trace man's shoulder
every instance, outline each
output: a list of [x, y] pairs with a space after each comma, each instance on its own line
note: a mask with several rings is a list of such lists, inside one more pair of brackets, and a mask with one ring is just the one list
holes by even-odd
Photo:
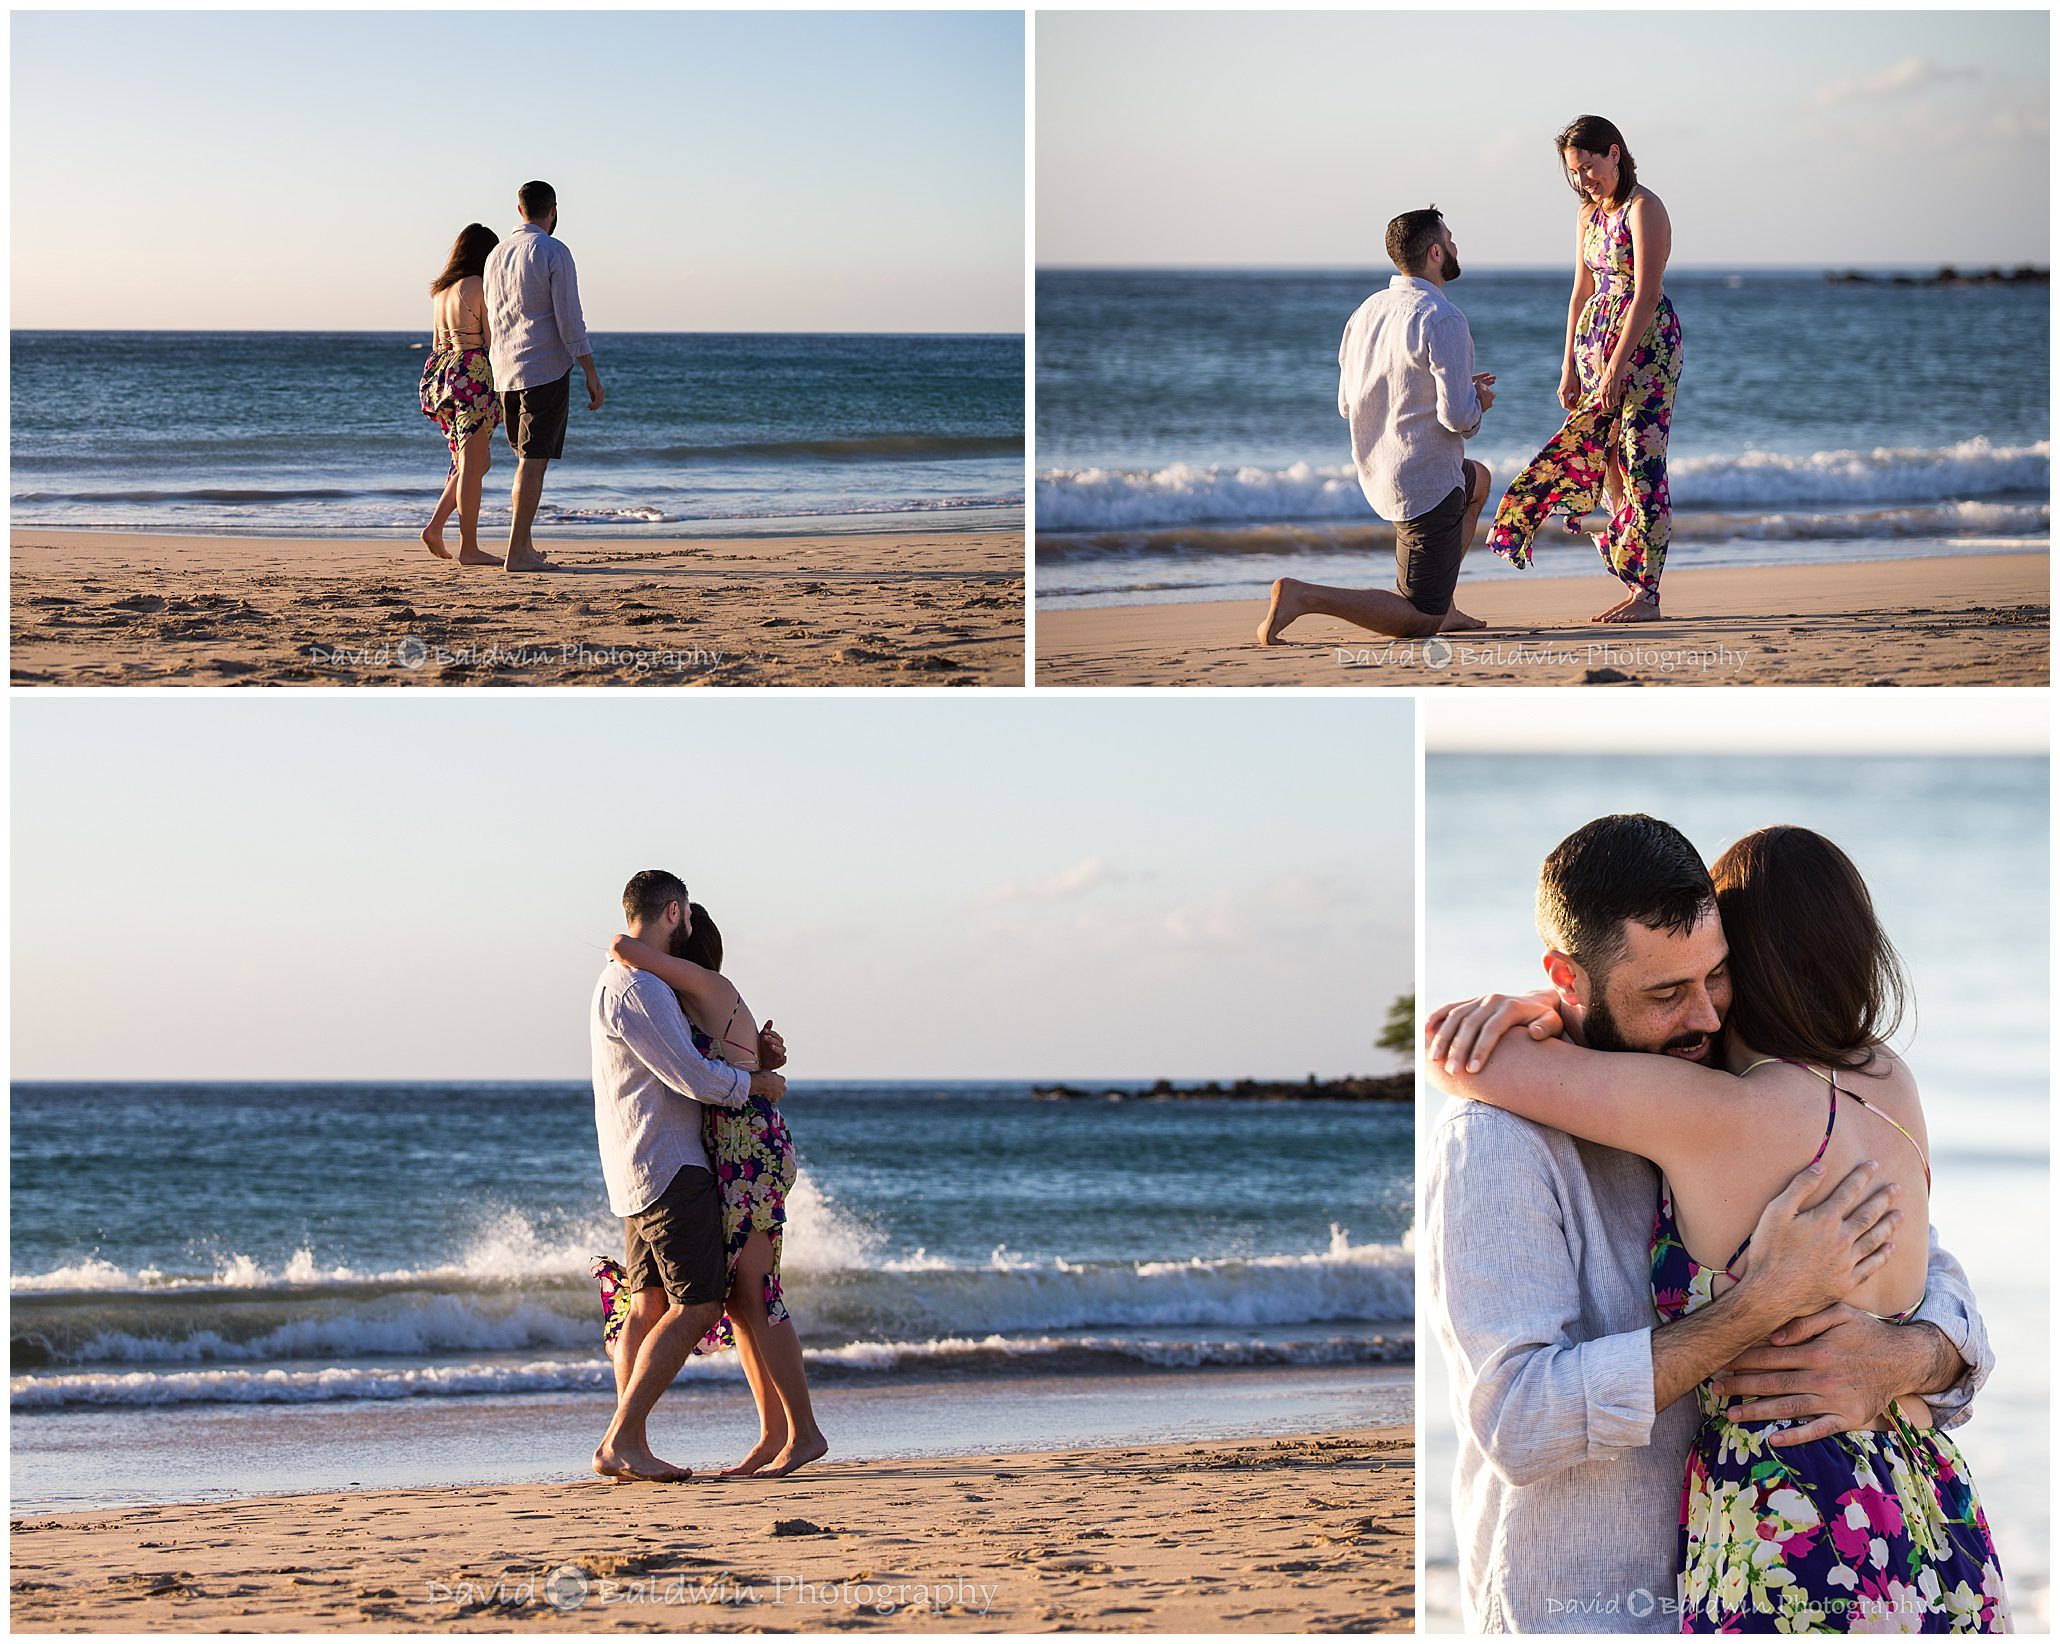
[[1494, 1105], [1450, 1097], [1434, 1120], [1433, 1148], [1439, 1155], [1494, 1153], [1514, 1159], [1559, 1160], [1573, 1156], [1575, 1140], [1564, 1132], [1533, 1122]]

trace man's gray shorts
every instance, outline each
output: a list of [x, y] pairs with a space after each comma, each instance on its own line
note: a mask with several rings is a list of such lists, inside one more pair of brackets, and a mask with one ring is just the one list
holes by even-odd
[[711, 1170], [691, 1165], [681, 1167], [659, 1199], [626, 1221], [627, 1286], [632, 1292], [661, 1287], [671, 1303], [692, 1304], [723, 1301], [727, 1288], [727, 1267], [719, 1191]]
[[1424, 615], [1443, 616], [1452, 606], [1464, 551], [1464, 517], [1479, 465], [1464, 458], [1462, 483], [1431, 510], [1395, 526], [1397, 591]]
[[502, 391], [504, 424], [509, 442], [517, 457], [551, 459], [562, 458], [568, 418], [570, 372], [554, 382]]

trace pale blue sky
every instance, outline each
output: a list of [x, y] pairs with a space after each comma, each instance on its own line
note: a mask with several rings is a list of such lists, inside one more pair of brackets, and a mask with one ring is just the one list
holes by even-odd
[[427, 289], [460, 229], [475, 218], [504, 233], [516, 222], [514, 192], [533, 176], [554, 184], [594, 331], [1018, 331], [1023, 324], [1023, 19], [1016, 13], [718, 12], [141, 12], [16, 12], [12, 18], [14, 327], [401, 330], [427, 324]]
[[1467, 265], [1548, 267], [1571, 261], [1576, 203], [1561, 175], [1551, 139], [1578, 114], [1601, 113], [1622, 128], [1645, 181], [1669, 206], [1681, 266], [2045, 263], [2049, 246], [2048, 15], [2043, 12], [1680, 12], [1646, 8], [1611, 12], [1040, 12], [1037, 25], [1037, 260], [1041, 266], [1385, 266], [1384, 224], [1402, 211], [1434, 202], [1444, 209]]
[[1413, 974], [1413, 789], [1409, 703], [1170, 696], [1146, 700], [738, 699], [675, 693], [551, 697], [257, 694], [189, 700], [18, 698], [13, 707], [13, 1072], [16, 1077], [585, 1077], [587, 1003], [629, 874], [651, 865], [678, 872], [724, 927], [732, 978], [788, 1036], [797, 1077], [1295, 1077], [1397, 1067], [1369, 1044]]

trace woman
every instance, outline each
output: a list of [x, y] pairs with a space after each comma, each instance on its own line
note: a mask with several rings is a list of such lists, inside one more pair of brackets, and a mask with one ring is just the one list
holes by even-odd
[[[1907, 983], [1858, 872], [1836, 845], [1805, 829], [1777, 826], [1738, 841], [1713, 869], [1733, 991], [1718, 1063], [1592, 1051], [1560, 1040], [1508, 1034], [1472, 1074], [1447, 1073], [1448, 1009], [1429, 1022], [1431, 1079], [1442, 1089], [1652, 1160], [1663, 1170], [1649, 1249], [1654, 1308], [1668, 1321], [1705, 1306], [1739, 1277], [1757, 1218], [1814, 1150], [1831, 1182], [1871, 1157], [1918, 1227], [1927, 1221], [1931, 1169], [1915, 1079], [1885, 1042], [1900, 1020]], [[1685, 1631], [1832, 1630], [2006, 1631], [2009, 1626], [1999, 1564], [1964, 1462], [1921, 1400], [1901, 1399], [1865, 1429], [1775, 1447], [1768, 1438], [1794, 1421], [1734, 1420], [1708, 1382], [1697, 1391], [1702, 1417], [1687, 1463], [1680, 1534]], [[1906, 1239], [1846, 1297], [1849, 1304], [1900, 1323], [1921, 1305], [1929, 1255], [1923, 1239]], [[1537, 1004], [1547, 1033], [1557, 1027], [1549, 995]], [[1721, 1265], [1701, 1262], [1689, 1251], [1732, 1253]]]
[[483, 274], [486, 257], [500, 241], [492, 230], [474, 222], [459, 233], [445, 267], [432, 284], [433, 341], [419, 387], [420, 409], [443, 429], [452, 455], [446, 481], [429, 525], [420, 538], [432, 554], [450, 559], [441, 531], [455, 509], [460, 523], [460, 564], [498, 566], [503, 560], [478, 548], [477, 527], [484, 477], [491, 463], [492, 433], [502, 422], [502, 408], [492, 380]]
[[[725, 1314], [693, 1350], [700, 1354], [737, 1346], [757, 1408], [762, 1429], [757, 1444], [727, 1475], [781, 1476], [827, 1453], [827, 1443], [813, 1417], [801, 1346], [783, 1297], [779, 1269], [788, 1194], [796, 1178], [796, 1152], [777, 1104], [753, 1095], [739, 1110], [704, 1106], [704, 1140], [720, 1186], [729, 1277]], [[757, 1069], [759, 1029], [737, 990], [721, 973], [723, 949], [720, 931], [703, 906], [690, 902], [685, 955], [679, 958], [626, 935], [615, 938], [610, 951], [620, 963], [657, 975], [677, 992], [699, 1050], [739, 1068]], [[604, 1340], [614, 1341], [629, 1304], [621, 1266], [601, 1257], [594, 1264], [604, 1306]]]
[[1665, 457], [1682, 357], [1681, 327], [1661, 284], [1671, 247], [1670, 219], [1658, 197], [1637, 182], [1635, 161], [1615, 125], [1592, 114], [1573, 121], [1555, 140], [1565, 173], [1579, 197], [1575, 282], [1569, 308], [1559, 400], [1569, 414], [1564, 425], [1506, 490], [1488, 540], [1492, 549], [1520, 567], [1529, 566], [1535, 536], [1551, 513], [1563, 514], [1570, 531], [1606, 497], [1610, 520], [1593, 539], [1609, 569], [1629, 590], [1624, 599], [1590, 620], [1612, 624], [1658, 619], [1659, 585], [1672, 529]]

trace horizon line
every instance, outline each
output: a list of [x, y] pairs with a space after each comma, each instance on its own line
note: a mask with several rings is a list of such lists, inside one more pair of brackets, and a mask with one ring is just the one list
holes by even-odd
[[[1982, 259], [1966, 262], [1934, 259], [1922, 263], [1853, 261], [1832, 263], [1818, 261], [1774, 264], [1669, 262], [1667, 269], [1700, 273], [1772, 273], [1874, 271], [1895, 273], [1938, 272], [1949, 267], [1957, 272], [2012, 271], [2025, 268], [2050, 273], [2050, 261], [2021, 261]], [[1243, 272], [1317, 273], [1384, 272], [1381, 265], [1371, 262], [1261, 263], [1204, 262], [1178, 263], [1038, 263], [1036, 273], [1107, 272], [1157, 273], [1162, 272]], [[1468, 269], [1486, 272], [1535, 273], [1565, 273], [1566, 263], [1468, 263]]]
[[[570, 1084], [591, 1086], [591, 1075], [548, 1077], [339, 1076], [333, 1077], [241, 1075], [233, 1076], [100, 1077], [75, 1075], [60, 1077], [10, 1077], [10, 1087], [26, 1085], [287, 1085], [320, 1086], [353, 1085], [553, 1086]], [[1073, 1075], [1069, 1076], [975, 1075], [934, 1076], [918, 1078], [899, 1076], [812, 1076], [789, 1081], [794, 1087], [812, 1084], [898, 1084], [908, 1086], [967, 1084], [1010, 1084], [1079, 1085], [1105, 1080], [1109, 1085], [1198, 1082], [1233, 1083], [1239, 1080], [1268, 1083], [1290, 1083], [1393, 1076], [1413, 1068], [1413, 1057], [1391, 1073], [1302, 1073], [1298, 1075], [1223, 1074], [1207, 1075]]]
[[[56, 326], [13, 325], [10, 335], [26, 333], [120, 335], [254, 335], [347, 336], [408, 335], [418, 332], [420, 326], [388, 327]], [[850, 338], [854, 337], [898, 337], [928, 339], [976, 338], [1026, 338], [1028, 329], [996, 331], [838, 330], [690, 330], [668, 331], [646, 330], [603, 331], [590, 328], [590, 336], [625, 338], [657, 336]]]

